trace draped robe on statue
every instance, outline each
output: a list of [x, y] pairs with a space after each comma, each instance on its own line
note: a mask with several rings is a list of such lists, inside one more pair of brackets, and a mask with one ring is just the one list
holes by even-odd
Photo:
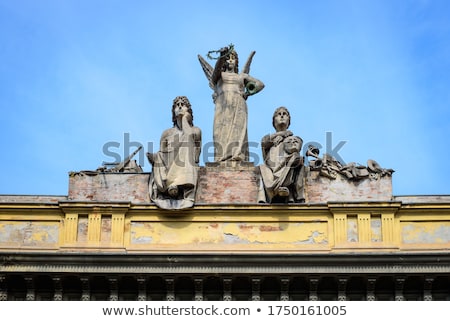
[[[193, 206], [195, 199], [195, 190], [197, 182], [198, 173], [199, 141], [200, 130], [196, 127], [183, 131], [175, 127], [166, 130], [162, 135], [160, 151], [155, 154], [155, 160], [153, 166], [152, 178], [150, 182], [150, 188], [151, 198], [159, 207], [167, 209], [179, 209]], [[181, 189], [180, 196], [174, 199], [167, 194], [168, 190], [172, 186], [176, 186]]]
[[[303, 159], [299, 152], [299, 150], [295, 152], [289, 153], [285, 150], [285, 142], [293, 137], [292, 135], [284, 138], [282, 142], [276, 145], [270, 142], [270, 135], [266, 135], [262, 140], [262, 147], [270, 145], [263, 154], [264, 160], [264, 164], [259, 165], [262, 182], [258, 197], [258, 201], [262, 203], [271, 203], [279, 199], [278, 193], [281, 188], [289, 188], [289, 195], [286, 200], [288, 202], [302, 202], [304, 197], [303, 194], [303, 169]], [[299, 137], [299, 144], [301, 147], [302, 141]]]
[[249, 157], [248, 140], [247, 128], [248, 116], [247, 105], [244, 92], [245, 92], [244, 84], [251, 81], [259, 91], [264, 86], [260, 81], [246, 74], [241, 74], [226, 72], [222, 72], [221, 77], [216, 86], [214, 97], [215, 108], [213, 136], [215, 147], [215, 162], [230, 160], [239, 161], [248, 161]]

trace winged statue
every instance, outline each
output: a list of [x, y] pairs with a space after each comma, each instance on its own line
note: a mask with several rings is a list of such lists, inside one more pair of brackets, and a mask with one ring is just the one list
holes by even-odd
[[[215, 150], [214, 158], [216, 162], [231, 160], [232, 161], [248, 161], [249, 154], [248, 149], [247, 122], [248, 115], [246, 101], [248, 97], [257, 93], [264, 88], [264, 83], [257, 79], [249, 75], [250, 67], [255, 51], [252, 51], [244, 66], [243, 71], [239, 74], [238, 65], [238, 55], [232, 44], [217, 50], [208, 52], [207, 58], [217, 60], [213, 68], [201, 55], [197, 55], [202, 69], [208, 81], [209, 86], [213, 91], [213, 100], [215, 104], [215, 110], [213, 135]], [[219, 55], [215, 59], [210, 55], [214, 53]]]

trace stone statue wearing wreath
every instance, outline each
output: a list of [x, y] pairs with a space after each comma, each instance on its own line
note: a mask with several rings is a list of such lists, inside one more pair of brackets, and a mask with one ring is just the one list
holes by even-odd
[[264, 163], [259, 166], [261, 175], [261, 183], [258, 200], [261, 203], [304, 203], [304, 160], [300, 153], [303, 142], [300, 137], [294, 136], [292, 132], [288, 130], [290, 123], [290, 114], [286, 107], [278, 107], [273, 114], [273, 125], [276, 131], [275, 133], [264, 136], [261, 142]]
[[248, 97], [257, 93], [264, 88], [264, 84], [259, 80], [249, 75], [251, 61], [255, 52], [251, 53], [241, 73], [238, 70], [238, 55], [232, 44], [217, 51], [210, 51], [207, 56], [211, 58], [210, 53], [216, 53], [220, 54], [214, 68], [204, 59], [199, 54], [198, 57], [204, 72], [208, 79], [210, 87], [214, 90], [213, 97], [215, 108], [213, 132], [214, 150], [214, 160], [217, 162], [228, 161], [248, 161], [249, 155], [247, 127], [248, 117], [247, 105], [246, 101]]

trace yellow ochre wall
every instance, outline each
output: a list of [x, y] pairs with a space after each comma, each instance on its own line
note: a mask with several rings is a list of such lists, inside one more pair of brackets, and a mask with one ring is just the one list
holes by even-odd
[[153, 205], [135, 205], [127, 202], [109, 203], [87, 202], [58, 202], [53, 204], [27, 203], [0, 203], [0, 250], [4, 252], [12, 251], [67, 252], [113, 252], [144, 253], [159, 252], [169, 253], [194, 252], [210, 253], [231, 252], [235, 253], [254, 252], [365, 252], [444, 251], [450, 249], [450, 203], [425, 204], [404, 204], [398, 202], [345, 203], [285, 205], [198, 205], [191, 209], [179, 211], [168, 211], [159, 209]]

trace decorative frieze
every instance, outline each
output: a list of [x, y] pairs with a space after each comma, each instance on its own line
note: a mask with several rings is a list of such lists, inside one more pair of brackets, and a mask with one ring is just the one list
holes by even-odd
[[223, 278], [223, 301], [231, 301], [232, 299], [232, 279], [230, 278]]
[[426, 276], [424, 282], [424, 287], [423, 300], [426, 301], [433, 301], [432, 290], [434, 280], [434, 278], [429, 276]]
[[290, 279], [288, 278], [281, 278], [281, 286], [280, 301], [289, 301], [290, 297], [289, 296], [289, 291]]
[[396, 277], [395, 280], [395, 301], [404, 301], [405, 299], [403, 291], [405, 282], [405, 277]]
[[174, 279], [171, 277], [167, 277], [165, 278], [166, 290], [166, 301], [175, 301], [175, 288]]
[[24, 278], [26, 286], [26, 301], [33, 301], [36, 299], [35, 296], [35, 285], [34, 278], [31, 276], [26, 276]]
[[[320, 275], [310, 276], [306, 274], [302, 276], [282, 275], [255, 275], [246, 277], [238, 274], [233, 276], [221, 278], [222, 285], [208, 286], [208, 293], [213, 297], [228, 301], [245, 298], [244, 293], [249, 293], [248, 300], [258, 301], [263, 300], [273, 300], [274, 297], [278, 297], [280, 301], [287, 301], [291, 298], [298, 298], [299, 291], [306, 291], [307, 296], [304, 298], [311, 301], [328, 300], [333, 297], [339, 301], [350, 300], [355, 293], [366, 293], [365, 301], [384, 300], [394, 300], [401, 301], [412, 298], [405, 296], [404, 289], [409, 286], [417, 284], [417, 275], [412, 276], [402, 275], [383, 276], [377, 288], [379, 276], [357, 276], [359, 281], [350, 285], [353, 275], [344, 276], [327, 274], [326, 278]], [[43, 284], [36, 281], [39, 277], [42, 281], [42, 276], [29, 274], [22, 279], [5, 275], [0, 275], [0, 290], [1, 300], [13, 299], [40, 300], [44, 298], [39, 294], [48, 291], [48, 286], [40, 288]], [[53, 300], [57, 301], [74, 299], [82, 301], [99, 300], [99, 296], [91, 295], [91, 286], [95, 279], [85, 275], [73, 275], [68, 276], [70, 282], [65, 282], [65, 276], [56, 276], [47, 279], [53, 282]], [[182, 300], [202, 301], [204, 297], [203, 290], [204, 283], [211, 275], [207, 274], [203, 275], [197, 274], [190, 279], [191, 288], [184, 287], [177, 289], [176, 285], [179, 277], [175, 275], [160, 277], [165, 286], [154, 290], [153, 294], [168, 301]], [[149, 280], [146, 276], [138, 275], [134, 277], [133, 287], [122, 288], [118, 285], [124, 281], [130, 282], [130, 276], [105, 275], [108, 285], [104, 290], [108, 294], [107, 299], [111, 301], [124, 300], [130, 300], [145, 301], [151, 299], [147, 294]], [[438, 277], [433, 275], [423, 275], [422, 281], [424, 285], [422, 298], [418, 297], [415, 299], [427, 301], [433, 300], [433, 294], [441, 298], [449, 295], [446, 287], [450, 282], [450, 274], [446, 277], [439, 273]], [[280, 284], [277, 291], [274, 286], [269, 292], [260, 290], [265, 276]], [[300, 279], [304, 279], [291, 289], [290, 284], [294, 285]], [[26, 284], [26, 292], [24, 297], [23, 289], [22, 284]], [[190, 277], [185, 275], [180, 278], [184, 280]], [[187, 293], [193, 293], [190, 298]], [[299, 286], [299, 284], [303, 284], [307, 287]]]
[[146, 286], [147, 281], [145, 277], [143, 277], [139, 276], [138, 278], [137, 276], [138, 292], [138, 296], [137, 300], [140, 301], [146, 301], [147, 299], [147, 284]]
[[60, 276], [54, 276], [52, 277], [54, 290], [53, 300], [56, 301], [62, 301], [63, 299], [63, 294], [62, 277]]
[[375, 295], [376, 278], [377, 277], [368, 277], [367, 280], [367, 289], [366, 300], [369, 301], [375, 301], [376, 296]]
[[253, 277], [251, 281], [252, 283], [252, 295], [251, 300], [254, 301], [259, 301], [261, 300], [261, 296], [260, 289], [261, 282], [260, 278], [257, 278]]
[[201, 278], [195, 278], [194, 281], [195, 293], [194, 300], [197, 301], [203, 301], [203, 279]]
[[318, 293], [318, 289], [319, 279], [316, 277], [311, 277], [309, 280], [309, 301], [317, 301], [319, 300]]
[[81, 284], [81, 291], [82, 289], [81, 296], [81, 301], [90, 301], [91, 299], [90, 285], [90, 281], [89, 278], [85, 277], [81, 277], [83, 278], [80, 278]]
[[2, 274], [0, 274], [0, 301], [7, 301], [8, 297], [7, 287], [6, 280], [6, 275]]
[[117, 301], [119, 300], [118, 285], [118, 281], [117, 277], [110, 277], [108, 278], [109, 286], [109, 301]]
[[346, 291], [347, 289], [347, 285], [348, 279], [345, 277], [339, 277], [338, 280], [338, 301], [346, 301], [347, 299]]

